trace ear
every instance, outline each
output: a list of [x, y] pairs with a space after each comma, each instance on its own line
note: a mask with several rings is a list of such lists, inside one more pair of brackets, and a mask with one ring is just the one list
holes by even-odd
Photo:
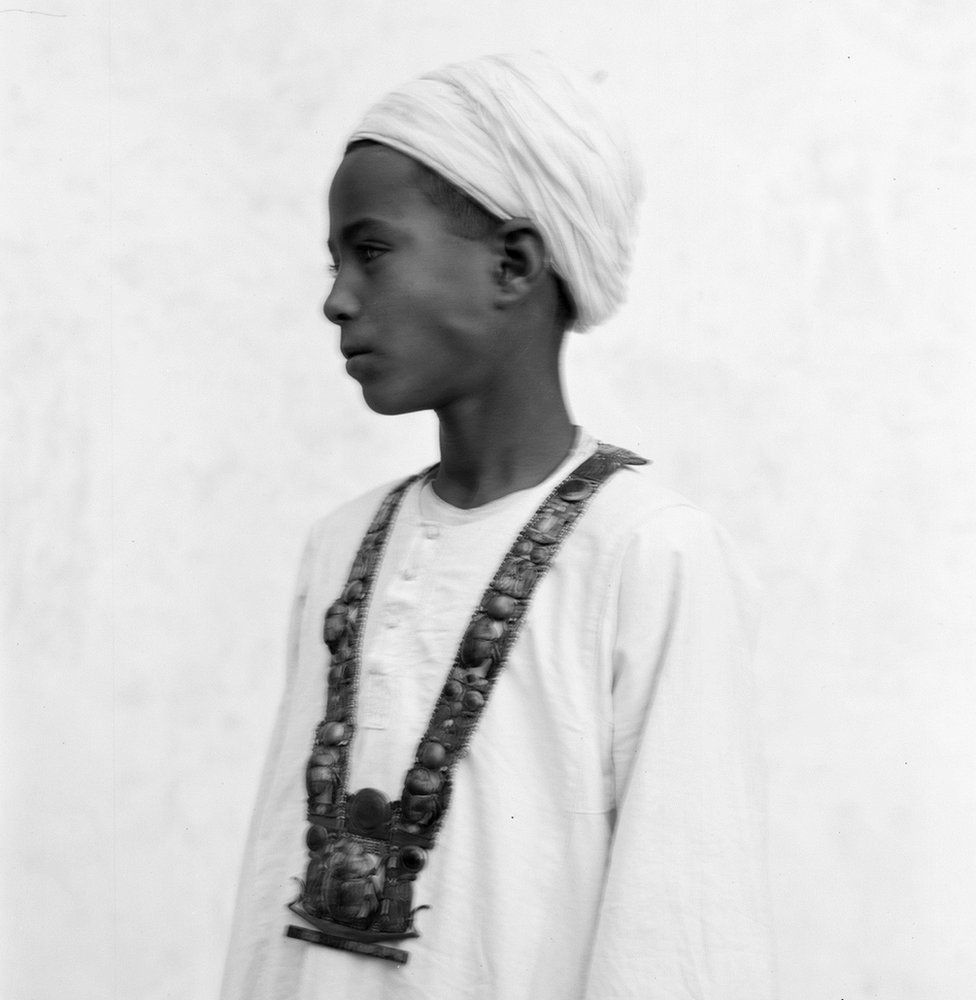
[[548, 258], [544, 240], [537, 227], [529, 219], [517, 218], [500, 223], [494, 234], [493, 250], [495, 265], [496, 300], [499, 307], [506, 308], [521, 302], [532, 292], [548, 273]]

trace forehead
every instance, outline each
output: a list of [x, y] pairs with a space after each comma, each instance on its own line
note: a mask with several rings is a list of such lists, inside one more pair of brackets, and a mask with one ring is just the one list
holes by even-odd
[[420, 168], [413, 159], [392, 149], [378, 145], [357, 147], [345, 155], [333, 179], [329, 195], [330, 228], [335, 230], [337, 221], [350, 221], [354, 216], [380, 214], [395, 221], [419, 212], [436, 214], [436, 209], [419, 189]]

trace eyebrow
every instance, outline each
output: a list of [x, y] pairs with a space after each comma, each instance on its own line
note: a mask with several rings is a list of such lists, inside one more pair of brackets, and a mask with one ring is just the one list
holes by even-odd
[[[387, 221], [372, 217], [365, 217], [355, 220], [344, 226], [339, 235], [339, 243], [348, 243], [354, 240], [362, 230], [374, 227], [388, 230], [394, 227]], [[326, 245], [329, 252], [334, 255], [335, 245], [330, 237]]]

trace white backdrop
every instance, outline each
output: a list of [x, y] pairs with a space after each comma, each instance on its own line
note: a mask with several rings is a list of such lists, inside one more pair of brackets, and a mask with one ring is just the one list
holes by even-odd
[[42, 8], [1, 12], [3, 273], [3, 966], [3, 1000], [208, 998], [216, 992], [250, 805], [282, 678], [285, 618], [305, 528], [339, 501], [434, 458], [431, 418], [380, 419], [364, 409], [319, 310], [326, 288], [322, 194], [346, 133], [370, 100], [426, 67], [484, 52], [537, 46], [610, 78], [644, 155], [649, 189], [629, 306], [606, 327], [571, 341], [567, 376], [576, 419], [601, 436], [654, 457], [669, 481], [731, 527], [767, 586], [766, 626], [760, 651], [765, 735], [770, 751], [771, 855], [782, 996], [791, 1000], [969, 1000], [976, 981], [976, 768], [973, 761], [976, 529], [974, 288], [976, 20], [970, 0], [709, 0], [697, 4], [426, 0], [270, 3], [37, 0]]

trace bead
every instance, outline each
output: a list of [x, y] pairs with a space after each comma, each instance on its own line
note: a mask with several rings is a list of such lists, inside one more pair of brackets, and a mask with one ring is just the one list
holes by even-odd
[[476, 690], [469, 690], [463, 697], [462, 703], [464, 708], [470, 711], [475, 711], [481, 708], [485, 702], [484, 696]]
[[493, 653], [493, 644], [491, 640], [478, 638], [469, 634], [465, 638], [462, 645], [462, 658], [466, 665], [476, 665], [491, 657]]
[[544, 515], [531, 525], [535, 531], [546, 534], [550, 534], [558, 530], [562, 523], [560, 518], [550, 513]]
[[514, 549], [518, 554], [527, 555], [531, 552], [532, 546], [532, 542], [522, 539], [515, 544]]
[[441, 766], [446, 759], [446, 749], [439, 743], [431, 741], [426, 741], [421, 745], [418, 755], [418, 760], [427, 768], [437, 768]]
[[408, 846], [401, 849], [399, 853], [399, 857], [400, 863], [405, 870], [411, 873], [417, 873], [425, 866], [427, 859], [427, 854], [425, 850], [417, 846]]
[[439, 774], [425, 768], [415, 768], [407, 774], [406, 787], [409, 792], [418, 795], [429, 795], [437, 791], [442, 783]]
[[593, 485], [581, 479], [573, 478], [565, 481], [557, 490], [558, 496], [567, 501], [576, 502], [583, 500], [593, 491]]
[[312, 796], [320, 796], [334, 788], [336, 777], [332, 768], [325, 766], [310, 766], [306, 772], [306, 782], [308, 794]]
[[364, 586], [361, 580], [355, 579], [350, 581], [345, 589], [343, 596], [345, 601], [358, 601], [362, 596], [364, 592]]
[[319, 851], [328, 841], [328, 831], [324, 828], [316, 824], [311, 824], [307, 832], [306, 839], [306, 844], [311, 851]]
[[342, 723], [336, 722], [328, 722], [322, 728], [321, 739], [323, 743], [330, 746], [338, 744], [342, 741], [346, 734], [346, 728]]
[[512, 597], [506, 594], [494, 594], [485, 604], [485, 612], [493, 619], [503, 621], [512, 617], [518, 605], [516, 600]]
[[549, 562], [553, 555], [552, 549], [544, 545], [540, 545], [533, 548], [531, 555], [532, 559], [536, 564], [543, 565]]
[[480, 617], [469, 627], [469, 634], [479, 639], [496, 640], [500, 638], [505, 632], [505, 627], [502, 622], [486, 617]]
[[[534, 585], [538, 572], [534, 566], [523, 561], [509, 563], [499, 574], [494, 585], [496, 590], [506, 595], [519, 599], [526, 597]], [[531, 552], [532, 544], [528, 543], [528, 552]]]
[[344, 662], [337, 662], [332, 665], [329, 672], [329, 681], [333, 684], [339, 684], [348, 679], [351, 674], [351, 664]]
[[448, 699], [453, 699], [461, 695], [464, 686], [457, 680], [449, 680], [444, 687], [444, 694]]
[[340, 755], [338, 749], [334, 748], [327, 748], [321, 745], [316, 745], [313, 749], [313, 753], [309, 760], [309, 766], [332, 766], [339, 762]]
[[406, 793], [401, 801], [401, 810], [408, 822], [418, 824], [422, 826], [428, 824], [433, 821], [439, 811], [439, 807], [436, 796], [432, 794], [422, 795]]
[[355, 793], [346, 801], [346, 813], [347, 825], [350, 830], [368, 834], [380, 831], [389, 821], [392, 814], [392, 809], [389, 800], [381, 791], [371, 788], [364, 788]]
[[334, 653], [335, 647], [347, 627], [347, 607], [339, 601], [330, 606], [325, 615], [323, 630], [323, 638], [330, 651]]

